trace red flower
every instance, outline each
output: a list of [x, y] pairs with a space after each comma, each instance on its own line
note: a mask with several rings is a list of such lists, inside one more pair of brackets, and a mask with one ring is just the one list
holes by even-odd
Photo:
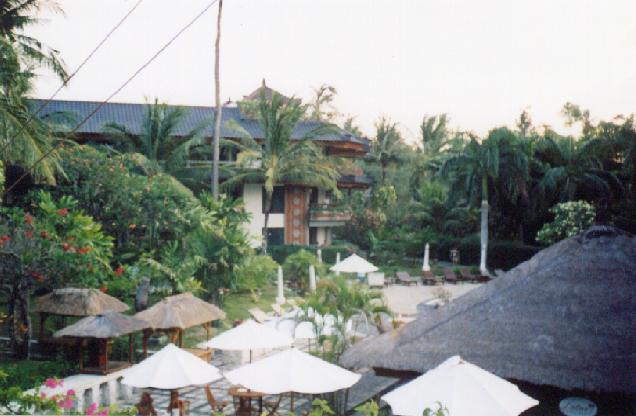
[[39, 273], [34, 271], [30, 273], [30, 274], [35, 280], [39, 282], [43, 282], [45, 279], [45, 277]]
[[83, 247], [77, 250], [78, 253], [81, 254], [86, 254], [92, 251], [92, 247], [86, 246], [88, 247]]
[[123, 274], [124, 270], [122, 266], [120, 265], [116, 268], [115, 273], [117, 276], [121, 276]]
[[26, 214], [24, 218], [26, 223], [29, 224], [31, 224], [33, 220], [33, 218], [30, 214]]
[[107, 286], [103, 285], [98, 289], [103, 293], [106, 293], [107, 291]]
[[49, 237], [49, 235], [47, 231], [42, 231], [40, 234], [42, 238], [48, 239]]
[[64, 245], [62, 246], [64, 251], [69, 251], [71, 248], [70, 244], [66, 242], [62, 244]]
[[29, 230], [26, 230], [25, 233], [24, 232], [26, 238], [32, 238], [33, 236], [33, 232]]
[[64, 217], [65, 216], [68, 214], [68, 209], [66, 208], [62, 208], [57, 211], [57, 214]]
[[5, 234], [5, 236], [4, 234], [1, 238], [1, 241], [5, 242], [10, 240], [10, 237], [9, 236]]

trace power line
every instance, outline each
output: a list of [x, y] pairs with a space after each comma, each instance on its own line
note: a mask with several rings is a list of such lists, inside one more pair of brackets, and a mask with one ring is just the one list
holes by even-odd
[[66, 78], [53, 94], [40, 105], [35, 112], [31, 113], [30, 117], [22, 125], [18, 131], [0, 150], [1, 155], [26, 128], [34, 119], [57, 95], [68, 83], [83, 67], [94, 55], [111, 36], [127, 19], [144, 0], [138, 0], [133, 6], [106, 35], [86, 57], [75, 70], [71, 75]]
[[[219, 0], [213, 0], [204, 8], [190, 21], [183, 27], [150, 58], [139, 68], [119, 87], [103, 101], [69, 132], [67, 134], [73, 134], [83, 125], [107, 103], [124, 88], [162, 53], [177, 39], [210, 9]], [[58, 149], [56, 145], [46, 152], [22, 175], [8, 188], [4, 191], [8, 193], [21, 181], [28, 176], [39, 163]]]

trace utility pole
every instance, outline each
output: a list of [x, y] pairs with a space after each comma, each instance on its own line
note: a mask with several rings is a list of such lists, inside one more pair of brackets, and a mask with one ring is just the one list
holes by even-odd
[[217, 34], [215, 44], [215, 99], [216, 103], [215, 120], [215, 124], [213, 140], [213, 159], [212, 182], [212, 194], [214, 199], [218, 201], [219, 193], [219, 169], [220, 147], [220, 139], [222, 115], [222, 109], [220, 93], [220, 53], [221, 23], [223, 0], [219, 0], [218, 3], [217, 30]]

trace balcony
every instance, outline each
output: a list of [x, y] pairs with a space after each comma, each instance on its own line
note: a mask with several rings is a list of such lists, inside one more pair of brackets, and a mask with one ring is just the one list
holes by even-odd
[[347, 206], [328, 203], [322, 203], [318, 204], [311, 204], [309, 210], [309, 227], [326, 227], [341, 226], [351, 219], [351, 212]]

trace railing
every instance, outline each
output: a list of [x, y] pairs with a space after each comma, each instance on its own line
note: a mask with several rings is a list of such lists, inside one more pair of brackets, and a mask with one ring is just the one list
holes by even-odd
[[310, 225], [324, 225], [328, 223], [332, 225], [342, 225], [351, 219], [351, 211], [347, 206], [340, 204], [324, 203], [310, 204], [309, 213], [309, 217]]

